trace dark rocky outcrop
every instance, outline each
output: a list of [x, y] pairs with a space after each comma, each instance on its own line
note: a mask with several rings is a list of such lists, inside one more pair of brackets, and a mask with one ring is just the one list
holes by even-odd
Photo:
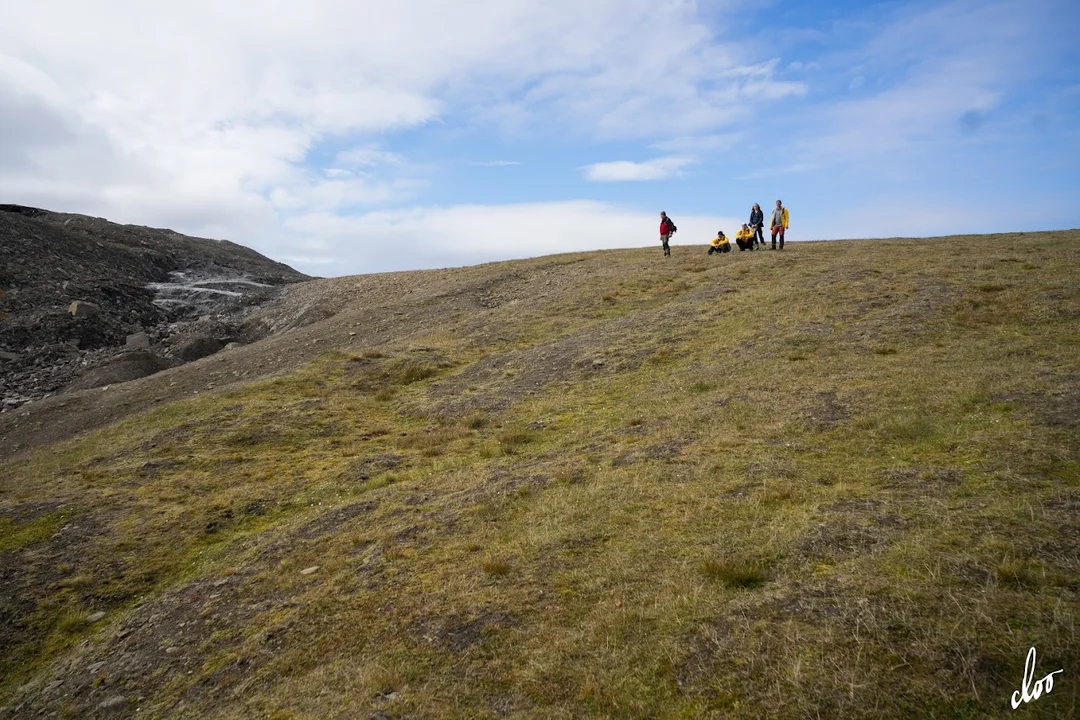
[[[216, 352], [239, 337], [239, 328], [246, 313], [276, 297], [282, 286], [311, 278], [233, 242], [190, 237], [167, 230], [111, 223], [106, 220], [15, 205], [0, 205], [0, 382], [0, 410], [68, 389], [120, 382]], [[134, 335], [139, 339], [129, 348], [127, 339]], [[131, 354], [131, 350], [146, 351], [146, 355]]]

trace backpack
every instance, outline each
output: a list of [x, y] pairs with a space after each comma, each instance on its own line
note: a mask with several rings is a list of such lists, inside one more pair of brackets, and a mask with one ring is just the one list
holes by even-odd
[[666, 221], [669, 234], [673, 234], [677, 231], [677, 227], [670, 217], [666, 217]]

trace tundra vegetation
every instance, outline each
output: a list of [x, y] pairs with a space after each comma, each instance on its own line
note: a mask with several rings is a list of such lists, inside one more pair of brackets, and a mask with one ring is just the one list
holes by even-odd
[[[160, 718], [516, 717], [995, 717], [1007, 714], [1031, 646], [1038, 649], [1037, 678], [1062, 667], [1052, 691], [1021, 708], [1028, 717], [1067, 718], [1077, 711], [1080, 636], [1080, 232], [789, 244], [785, 250], [706, 257], [704, 248], [675, 247], [669, 261], [656, 248], [555, 256], [418, 275], [417, 293], [355, 301], [347, 278], [318, 282], [345, 293], [340, 313], [301, 330], [319, 341], [317, 356], [279, 375], [220, 385], [60, 443], [23, 452], [0, 466], [0, 702], [9, 717], [86, 717], [119, 711]], [[168, 372], [179, 378], [215, 362], [210, 358]], [[370, 327], [346, 322], [366, 311]]]

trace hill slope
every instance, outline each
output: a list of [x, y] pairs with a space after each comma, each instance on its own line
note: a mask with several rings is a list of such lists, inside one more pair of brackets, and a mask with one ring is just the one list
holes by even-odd
[[[488, 717], [994, 717], [1008, 714], [1029, 647], [1037, 646], [1039, 673], [1080, 668], [1075, 620], [1080, 610], [1080, 276], [1080, 231], [1002, 236], [793, 244], [787, 250], [706, 258], [703, 248], [678, 248], [667, 262], [654, 250], [587, 253], [450, 270], [322, 280], [290, 286], [260, 320], [283, 334], [121, 386], [34, 403], [0, 418], [1, 442], [22, 447], [0, 470], [0, 717], [159, 717], [163, 718]], [[1053, 691], [1024, 707], [1029, 717], [1069, 717], [1080, 701], [1072, 675], [1058, 675]], [[135, 413], [120, 422], [56, 445], [26, 450]]]

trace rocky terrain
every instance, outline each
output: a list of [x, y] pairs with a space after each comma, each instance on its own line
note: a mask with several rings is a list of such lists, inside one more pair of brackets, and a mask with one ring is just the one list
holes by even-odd
[[0, 413], [67, 390], [91, 388], [131, 380], [215, 353], [231, 343], [256, 341], [266, 331], [244, 326], [250, 312], [278, 296], [282, 286], [311, 278], [233, 242], [188, 237], [171, 231], [111, 223], [106, 220], [15, 205], [0, 205]]

